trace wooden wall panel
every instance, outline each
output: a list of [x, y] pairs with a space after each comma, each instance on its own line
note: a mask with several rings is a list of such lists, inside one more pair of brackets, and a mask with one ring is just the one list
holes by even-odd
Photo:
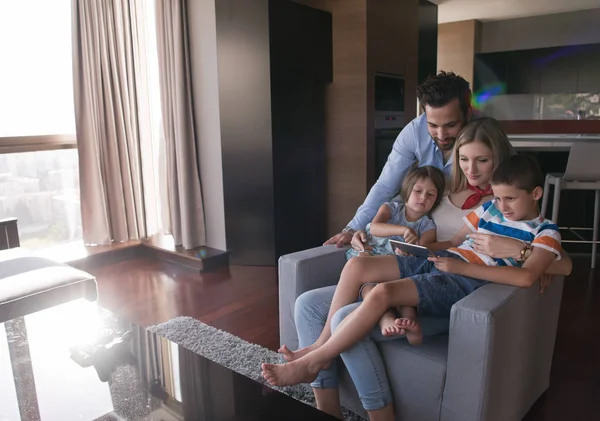
[[299, 3], [331, 12], [333, 21], [333, 83], [327, 87], [327, 178], [328, 202], [328, 233], [333, 234], [339, 232], [351, 219], [366, 195], [367, 165], [367, 43], [366, 0], [296, 0]]
[[479, 52], [480, 42], [481, 22], [476, 20], [469, 20], [442, 24], [438, 25], [438, 70], [452, 71], [458, 74], [467, 80], [473, 89], [473, 74], [475, 54]]
[[418, 47], [418, 1], [412, 0], [293, 0], [299, 3], [331, 12], [333, 19], [333, 34], [334, 68], [333, 83], [329, 85], [327, 91], [328, 227], [329, 234], [337, 233], [350, 221], [358, 207], [364, 200], [372, 183], [375, 169], [374, 149], [374, 72], [380, 72], [404, 75], [406, 96], [405, 103], [406, 123], [416, 116], [416, 98]]

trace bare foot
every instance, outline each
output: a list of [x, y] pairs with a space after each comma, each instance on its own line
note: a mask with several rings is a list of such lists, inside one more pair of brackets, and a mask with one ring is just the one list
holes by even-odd
[[263, 376], [271, 386], [284, 386], [295, 385], [301, 383], [309, 383], [314, 381], [320, 371], [328, 366], [330, 363], [322, 363], [314, 362], [308, 358], [303, 358], [284, 364], [273, 364], [263, 363], [261, 366]]
[[396, 336], [406, 334], [405, 329], [398, 327], [395, 323], [396, 317], [391, 311], [387, 311], [382, 317], [379, 322], [379, 325], [381, 329], [382, 335], [386, 337]]
[[395, 320], [395, 325], [400, 329], [404, 329], [406, 332], [406, 337], [408, 341], [411, 345], [417, 345], [422, 344], [423, 336], [420, 324], [417, 321], [405, 318], [399, 318]]
[[310, 352], [311, 352], [319, 347], [315, 342], [315, 344], [299, 349], [295, 351], [291, 351], [285, 344], [279, 350], [278, 348], [278, 353], [283, 355], [283, 357], [287, 362], [291, 362], [297, 360]]

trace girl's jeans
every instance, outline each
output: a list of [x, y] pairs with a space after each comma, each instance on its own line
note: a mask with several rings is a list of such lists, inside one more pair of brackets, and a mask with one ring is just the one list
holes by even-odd
[[[375, 326], [371, 333], [349, 350], [340, 355], [355, 385], [364, 408], [368, 411], [380, 409], [392, 403], [392, 396], [384, 364], [375, 342], [395, 340], [402, 337], [396, 336], [388, 338], [382, 335], [379, 326]], [[324, 328], [336, 285], [308, 291], [298, 297], [295, 303], [295, 321], [300, 347], [305, 347], [315, 343]], [[329, 368], [321, 371], [311, 386], [317, 388], [338, 388], [337, 360], [333, 360]], [[344, 318], [361, 304], [357, 302], [346, 306], [336, 312], [330, 325], [333, 332]]]

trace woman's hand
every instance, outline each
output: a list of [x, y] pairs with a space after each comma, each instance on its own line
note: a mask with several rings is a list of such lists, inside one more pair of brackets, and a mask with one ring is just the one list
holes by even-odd
[[485, 254], [493, 258], [508, 258], [521, 259], [521, 251], [524, 247], [524, 243], [518, 240], [501, 236], [478, 233], [473, 233], [468, 235], [472, 241], [472, 245], [475, 251]]
[[413, 244], [417, 244], [418, 240], [418, 237], [416, 233], [413, 229], [406, 227], [403, 236], [405, 242], [408, 243]]
[[429, 257], [428, 260], [434, 263], [435, 267], [440, 271], [449, 273], [460, 274], [465, 268], [468, 263], [459, 259], [451, 257]]
[[367, 251], [372, 250], [372, 247], [368, 245], [367, 240], [367, 235], [366, 231], [362, 230], [358, 230], [353, 236], [351, 240], [351, 245], [354, 250], [363, 251]]
[[544, 293], [545, 289], [549, 286], [553, 278], [553, 275], [549, 274], [543, 274], [540, 278], [539, 287], [539, 291], [540, 295]]

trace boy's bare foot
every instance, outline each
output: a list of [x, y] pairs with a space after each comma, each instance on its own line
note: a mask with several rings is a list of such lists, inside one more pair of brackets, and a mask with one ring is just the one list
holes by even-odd
[[310, 358], [303, 358], [284, 364], [273, 364], [263, 363], [261, 366], [263, 376], [271, 386], [284, 386], [295, 385], [301, 383], [309, 383], [314, 381], [320, 371], [329, 366], [330, 363], [321, 363], [312, 361]]
[[405, 318], [398, 318], [395, 320], [395, 324], [399, 329], [403, 329], [407, 332], [405, 334], [408, 341], [411, 345], [417, 345], [422, 344], [423, 336], [420, 324], [417, 321]]
[[388, 311], [382, 317], [379, 322], [379, 324], [383, 336], [388, 337], [400, 335], [406, 334], [405, 329], [397, 327], [395, 323], [396, 317], [392, 312]]
[[316, 343], [315, 344], [299, 349], [295, 351], [291, 351], [285, 344], [279, 350], [278, 348], [278, 353], [283, 355], [283, 357], [287, 362], [291, 362], [296, 360], [311, 352], [319, 347]]

